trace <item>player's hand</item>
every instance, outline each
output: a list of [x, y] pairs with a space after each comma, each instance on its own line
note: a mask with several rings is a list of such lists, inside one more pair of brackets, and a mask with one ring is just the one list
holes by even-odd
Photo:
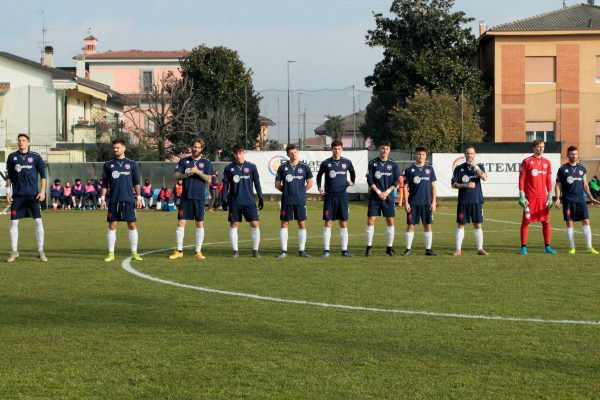
[[143, 206], [141, 198], [141, 196], [138, 196], [136, 200], [136, 208], [141, 209]]
[[262, 210], [264, 207], [264, 202], [263, 198], [259, 198], [258, 201], [258, 210]]
[[355, 183], [351, 181], [347, 181], [347, 186], [350, 187], [355, 185]]
[[561, 202], [559, 197], [557, 196], [555, 203], [554, 201], [555, 206], [557, 209], [560, 208]]
[[36, 200], [40, 201], [44, 201], [45, 199], [45, 193], [43, 192], [39, 192], [37, 196], [36, 195]]
[[10, 193], [6, 193], [6, 200], [8, 204], [11, 204], [12, 202], [12, 197]]
[[552, 195], [550, 194], [549, 194], [547, 199], [547, 203], [546, 204], [548, 208], [551, 208], [553, 203]]
[[472, 189], [476, 187], [476, 186], [475, 182], [470, 182], [467, 184], [467, 188], [470, 189]]
[[405, 206], [404, 204], [406, 212], [409, 213], [411, 212], [411, 208], [409, 203], [407, 202], [405, 202]]
[[324, 196], [326, 193], [324, 189], [325, 188], [319, 188], [319, 191], [320, 195]]
[[193, 175], [194, 174], [199, 174], [200, 172], [200, 171], [195, 164], [193, 167], [189, 169], [189, 173]]
[[522, 197], [524, 196], [520, 197], [518, 204], [523, 208], [525, 208], [529, 206], [529, 204], [528, 200], [524, 197]]
[[437, 207], [437, 202], [433, 202], [430, 207], [430, 209], [432, 213], [436, 211]]
[[101, 208], [102, 210], [106, 209], [106, 202], [105, 200], [101, 200]]

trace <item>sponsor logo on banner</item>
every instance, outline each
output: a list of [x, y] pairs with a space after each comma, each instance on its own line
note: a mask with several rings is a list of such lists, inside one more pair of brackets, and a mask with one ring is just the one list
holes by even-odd
[[467, 161], [464, 155], [461, 155], [454, 159], [454, 160], [452, 163], [452, 169], [453, 171], [456, 167], [457, 166]]
[[277, 155], [272, 157], [271, 157], [269, 161], [268, 162], [268, 169], [269, 173], [273, 176], [276, 176], [278, 170], [282, 162], [288, 161], [287, 157], [283, 155]]

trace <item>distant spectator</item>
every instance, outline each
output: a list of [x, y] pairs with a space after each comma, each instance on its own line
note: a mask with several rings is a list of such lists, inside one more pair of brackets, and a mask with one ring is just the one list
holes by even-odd
[[62, 199], [63, 207], [69, 210], [71, 210], [72, 197], [72, 188], [69, 181], [66, 181], [63, 188], [63, 195]]
[[98, 182], [98, 180], [94, 180], [94, 184], [96, 189], [96, 198], [97, 200], [96, 205], [99, 209], [101, 206], [101, 198], [102, 184], [103, 180], [101, 178]]
[[164, 186], [160, 191], [158, 195], [156, 210], [161, 210], [163, 206], [164, 202], [168, 204], [172, 196], [172, 191], [168, 187]]
[[144, 208], [150, 208], [152, 207], [153, 199], [153, 193], [154, 191], [152, 186], [149, 181], [149, 179], [145, 179], [144, 184], [143, 184], [141, 189], [142, 199], [142, 203]]
[[597, 176], [594, 176], [590, 182], [589, 183], [590, 191], [592, 195], [595, 199], [599, 199], [600, 195], [600, 182]]
[[81, 179], [77, 178], [74, 183], [72, 190], [72, 200], [73, 208], [76, 209], [82, 209], [83, 207], [83, 203], [85, 192], [84, 186], [82, 183]]
[[219, 187], [220, 181], [218, 176], [219, 172], [215, 170], [211, 177], [211, 180], [209, 185], [210, 191], [210, 197], [211, 199], [209, 205], [209, 211], [215, 211], [218, 209], [219, 191]]
[[96, 188], [92, 180], [87, 180], [86, 184], [84, 188], [85, 194], [85, 199], [84, 203], [86, 209], [96, 209]]
[[[51, 203], [52, 210], [56, 211], [59, 205], [59, 203], [62, 204], [63, 190], [60, 179], [55, 179], [53, 185], [51, 185], [50, 190], [50, 194], [52, 205]], [[63, 205], [63, 210], [64, 208], [64, 203]]]
[[179, 208], [183, 191], [183, 180], [179, 179], [176, 183], [173, 188], [174, 202], [176, 207]]

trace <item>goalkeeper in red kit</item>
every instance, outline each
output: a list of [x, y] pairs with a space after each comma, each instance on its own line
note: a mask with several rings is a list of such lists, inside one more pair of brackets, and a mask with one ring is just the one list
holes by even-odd
[[527, 246], [528, 228], [530, 222], [541, 222], [542, 227], [546, 254], [556, 254], [551, 245], [551, 234], [549, 210], [553, 203], [552, 198], [551, 165], [550, 161], [542, 156], [544, 151], [544, 142], [539, 139], [532, 141], [533, 155], [523, 160], [521, 167], [519, 178], [519, 205], [524, 208], [521, 229], [521, 247], [520, 254], [527, 255]]

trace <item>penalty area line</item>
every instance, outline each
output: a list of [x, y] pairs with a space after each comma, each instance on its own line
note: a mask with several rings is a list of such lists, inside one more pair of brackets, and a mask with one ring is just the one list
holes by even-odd
[[[289, 299], [216, 289], [186, 284], [157, 277], [140, 272], [132, 266], [131, 259], [129, 256], [122, 263], [122, 268], [127, 272], [140, 278], [161, 284], [174, 286], [185, 289], [214, 294], [264, 301], [279, 303], [312, 306], [324, 308], [380, 313], [443, 318], [451, 318], [494, 321], [548, 324], [575, 325], [600, 326], [600, 321], [573, 320], [561, 319], [548, 319], [525, 317], [514, 317], [494, 316], [471, 314], [437, 312], [413, 310], [391, 309], [372, 307], [346, 305], [293, 299]], [[173, 249], [173, 247], [145, 252], [140, 255], [144, 255], [168, 251]], [[213, 242], [205, 245], [225, 244], [230, 242]]]

